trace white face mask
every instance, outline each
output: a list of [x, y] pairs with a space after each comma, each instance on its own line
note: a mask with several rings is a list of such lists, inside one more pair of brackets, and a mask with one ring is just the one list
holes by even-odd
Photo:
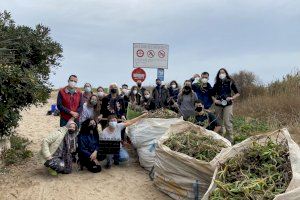
[[207, 78], [203, 78], [201, 79], [202, 83], [206, 84], [208, 81], [208, 79]]
[[72, 88], [76, 87], [76, 82], [74, 81], [69, 81], [68, 84], [68, 86]]
[[226, 74], [224, 73], [220, 73], [219, 76], [220, 79], [222, 80], [226, 78]]
[[128, 90], [124, 88], [123, 90], [122, 88], [122, 93], [125, 94], [126, 94]]
[[90, 93], [92, 89], [90, 88], [92, 87], [85, 87], [85, 92], [89, 93], [89, 91]]
[[145, 95], [145, 98], [148, 99], [150, 98], [150, 95]]
[[200, 79], [198, 77], [193, 80], [197, 83], [198, 83]]
[[136, 95], [137, 94], [137, 90], [133, 90], [133, 94]]
[[104, 96], [104, 92], [98, 92], [98, 96], [101, 97], [103, 97]]
[[113, 128], [116, 128], [117, 124], [118, 123], [114, 121], [110, 121], [112, 122], [109, 122], [109, 126]]
[[172, 84], [171, 86], [174, 90], [176, 88], [176, 84]]

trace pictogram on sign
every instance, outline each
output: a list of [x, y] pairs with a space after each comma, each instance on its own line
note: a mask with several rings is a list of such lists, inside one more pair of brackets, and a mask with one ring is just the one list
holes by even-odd
[[164, 58], [165, 56], [165, 51], [164, 50], [160, 50], [158, 53], [158, 55], [160, 58]]
[[153, 50], [149, 50], [147, 53], [147, 55], [149, 58], [153, 58], [155, 56], [155, 52]]
[[143, 57], [144, 55], [144, 51], [140, 49], [138, 51], [137, 49], [136, 55], [139, 57]]

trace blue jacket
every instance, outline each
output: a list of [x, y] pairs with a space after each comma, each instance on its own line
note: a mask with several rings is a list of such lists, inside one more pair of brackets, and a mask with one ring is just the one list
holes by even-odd
[[[212, 105], [213, 104], [212, 93], [212, 87], [209, 82], [208, 84], [207, 82], [207, 86], [201, 88], [200, 84], [198, 83], [193, 83], [192, 85], [192, 89], [196, 94], [198, 98], [199, 99], [204, 103], [204, 107], [205, 109], [209, 109]], [[192, 79], [189, 79], [193, 82], [194, 81], [193, 77]]]
[[170, 87], [168, 88], [170, 97], [171, 98], [174, 100], [175, 100], [176, 103], [178, 98], [179, 92], [179, 88], [177, 88], [174, 90], [173, 91], [172, 87]]
[[88, 134], [79, 134], [78, 137], [78, 152], [79, 156], [90, 157], [91, 155], [94, 151], [99, 149], [99, 135], [87, 133]]

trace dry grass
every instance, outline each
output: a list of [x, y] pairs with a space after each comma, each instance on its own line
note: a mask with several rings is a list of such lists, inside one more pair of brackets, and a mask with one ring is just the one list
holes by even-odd
[[[257, 95], [252, 95], [237, 102], [235, 108], [235, 115], [240, 116], [244, 116], [253, 118], [258, 119], [267, 123], [271, 129], [275, 129], [280, 128], [287, 127], [294, 138], [300, 144], [300, 73], [299, 73], [290, 74], [283, 77], [283, 80], [279, 80], [275, 81], [268, 85], [264, 87], [264, 91]], [[256, 90], [258, 88], [250, 88], [248, 92]], [[262, 86], [252, 86], [257, 87], [261, 90]]]

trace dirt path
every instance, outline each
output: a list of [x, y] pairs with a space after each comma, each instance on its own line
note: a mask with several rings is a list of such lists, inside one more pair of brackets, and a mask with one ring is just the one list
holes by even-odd
[[0, 174], [0, 200], [13, 199], [24, 199], [28, 200], [43, 199], [62, 199], [91, 200], [89, 199], [106, 200], [129, 200], [156, 199], [158, 200], [171, 199], [156, 189], [153, 184], [149, 179], [147, 171], [140, 167], [134, 158], [125, 166], [114, 167], [109, 170], [104, 170], [99, 174], [93, 174], [86, 171], [76, 171], [69, 175], [60, 175], [57, 177], [51, 177], [42, 165], [38, 162], [37, 153], [40, 148], [40, 142], [48, 133], [58, 128], [58, 117], [50, 116], [45, 115], [50, 106], [56, 100], [52, 97], [44, 107], [32, 107], [28, 110], [22, 112], [23, 118], [17, 131], [20, 135], [28, 138], [33, 141], [30, 147], [35, 155], [31, 160], [24, 165], [10, 168], [10, 174]]

